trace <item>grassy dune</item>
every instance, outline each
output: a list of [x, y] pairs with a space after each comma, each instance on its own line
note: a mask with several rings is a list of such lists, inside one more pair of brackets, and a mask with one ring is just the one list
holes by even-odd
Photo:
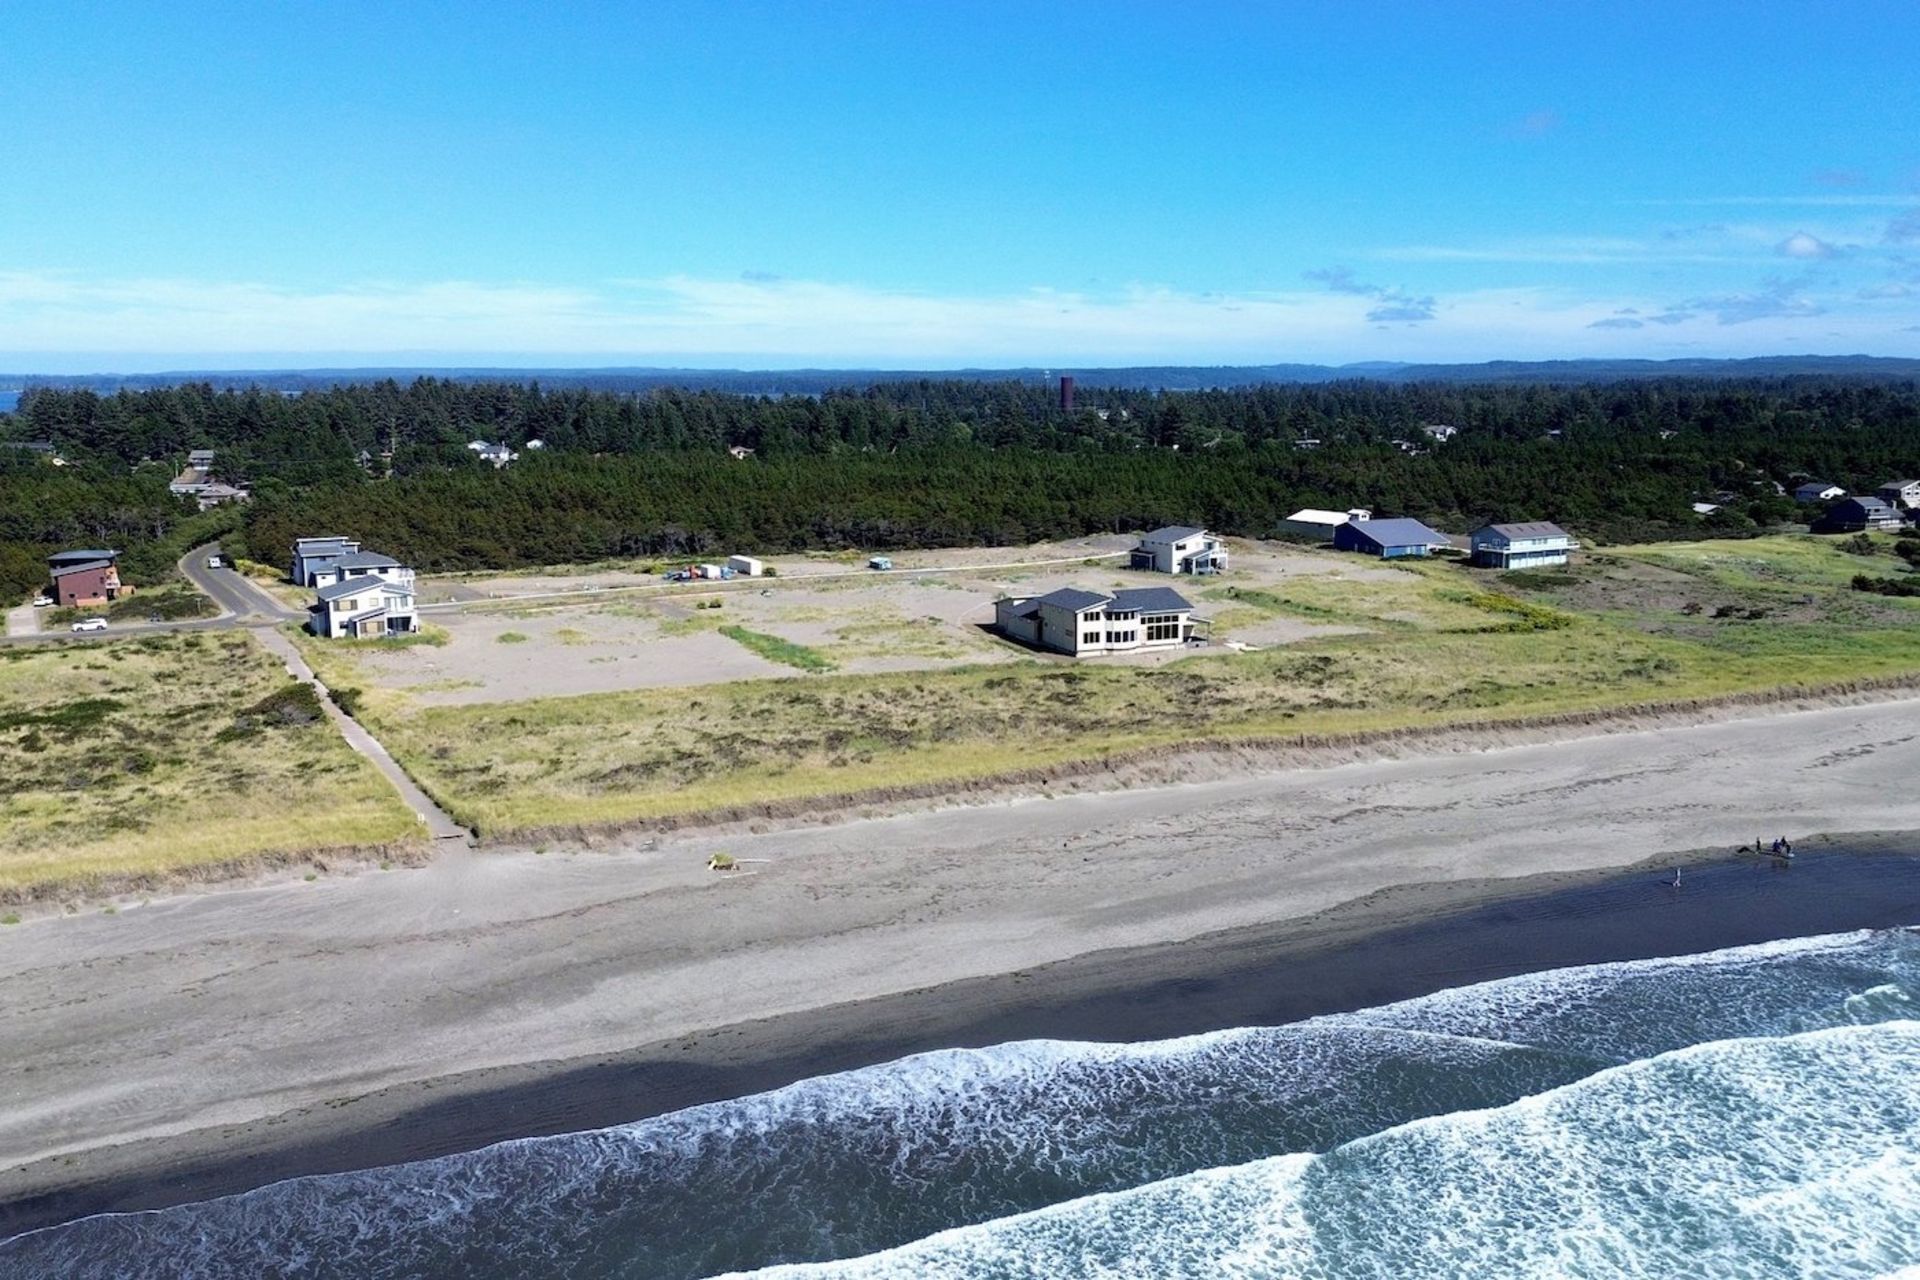
[[[1273, 589], [1208, 592], [1208, 608], [1360, 623], [1367, 631], [1242, 654], [1213, 652], [1162, 665], [1030, 662], [884, 675], [840, 675], [453, 707], [418, 707], [397, 691], [367, 689], [361, 712], [415, 775], [460, 819], [491, 835], [548, 826], [655, 818], [735, 805], [954, 783], [1092, 759], [1155, 745], [1435, 727], [1499, 718], [1605, 712], [1635, 705], [1920, 674], [1920, 619], [1911, 602], [1859, 596], [1843, 587], [1855, 560], [1827, 542], [1785, 538], [1599, 555], [1568, 573], [1501, 575], [1436, 564], [1362, 581], [1311, 579]], [[359, 684], [349, 653], [325, 653], [330, 679]]]
[[369, 764], [349, 749], [317, 705], [243, 632], [142, 637], [0, 650], [0, 900], [18, 899], [55, 889], [163, 882], [314, 849], [393, 844], [422, 838], [416, 819]]

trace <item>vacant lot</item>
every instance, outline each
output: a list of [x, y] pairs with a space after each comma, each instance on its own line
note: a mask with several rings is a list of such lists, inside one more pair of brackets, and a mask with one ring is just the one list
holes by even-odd
[[0, 650], [0, 901], [51, 890], [150, 881], [229, 868], [255, 858], [325, 848], [383, 845], [419, 837], [415, 819], [390, 788], [321, 715], [319, 705], [244, 633], [232, 632], [157, 636]]
[[[1241, 642], [1154, 664], [1039, 660], [985, 637], [970, 623], [993, 594], [1076, 582], [1093, 587], [1162, 579], [1106, 567], [1037, 571], [1028, 579], [854, 579], [827, 588], [725, 596], [718, 610], [667, 601], [450, 621], [451, 646], [386, 653], [312, 646], [335, 680], [368, 687], [363, 712], [410, 769], [456, 816], [488, 833], [669, 815], [748, 803], [966, 781], [1161, 744], [1393, 729], [1546, 713], [1599, 712], [1639, 703], [1920, 673], [1920, 629], [1914, 604], [1846, 590], [1855, 560], [1831, 542], [1783, 538], [1605, 553], [1567, 571], [1504, 575], [1441, 562], [1393, 568], [1360, 558], [1279, 547], [1240, 547], [1235, 572], [1215, 582], [1184, 582], [1222, 638]], [[460, 651], [462, 628], [485, 626], [492, 637], [476, 648], [498, 663], [527, 662], [521, 684], [442, 671], [412, 691], [392, 672], [422, 661], [444, 663]], [[535, 697], [568, 652], [618, 658], [646, 675], [587, 696]], [[698, 651], [702, 671], [732, 673], [703, 684], [658, 688], [676, 643], [695, 638], [717, 647]], [[813, 674], [785, 646], [799, 647], [832, 668]], [[910, 652], [914, 642], [967, 647], [935, 657]], [[916, 664], [909, 672], [860, 667], [879, 657]], [[615, 625], [636, 628], [622, 643], [602, 638]]]

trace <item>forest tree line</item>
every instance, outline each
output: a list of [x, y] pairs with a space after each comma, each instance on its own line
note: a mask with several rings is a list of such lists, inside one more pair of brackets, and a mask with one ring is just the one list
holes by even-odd
[[[11, 590], [38, 580], [46, 550], [81, 541], [139, 546], [166, 541], [193, 508], [164, 489], [189, 448], [215, 449], [218, 474], [253, 488], [243, 536], [261, 558], [279, 562], [292, 535], [320, 531], [352, 535], [428, 569], [504, 567], [620, 556], [1021, 542], [1177, 522], [1259, 537], [1298, 506], [1364, 506], [1458, 531], [1485, 519], [1554, 519], [1600, 541], [1749, 532], [1796, 515], [1775, 487], [1808, 475], [1859, 490], [1920, 469], [1920, 384], [1892, 380], [1645, 381], [1573, 386], [1344, 382], [1188, 392], [1100, 389], [1064, 413], [1052, 388], [1014, 381], [914, 380], [807, 396], [772, 397], [657, 389], [640, 394], [424, 378], [405, 385], [389, 380], [288, 395], [194, 384], [104, 395], [84, 390], [30, 388], [13, 415], [0, 417], [0, 440], [51, 441], [72, 465], [59, 471], [16, 451], [0, 460], [0, 580]], [[522, 456], [496, 471], [465, 447], [470, 439], [504, 443]], [[1727, 510], [1702, 524], [1688, 504], [1721, 496]], [[1428, 438], [1429, 425], [1458, 428], [1446, 444]]]

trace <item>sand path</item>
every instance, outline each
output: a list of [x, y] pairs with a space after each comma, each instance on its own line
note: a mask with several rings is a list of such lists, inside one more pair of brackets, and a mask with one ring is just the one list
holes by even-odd
[[[1659, 850], [1716, 847], [1780, 834], [1920, 828], [1920, 700], [1798, 712], [1496, 750], [1384, 760], [1153, 789], [999, 803], [755, 836], [687, 836], [614, 852], [481, 854], [430, 866], [171, 898], [117, 914], [35, 920], [0, 932], [0, 1200], [9, 1193], [9, 1170], [31, 1159], [133, 1139], [245, 1122], [377, 1088], [485, 1067], [605, 1052], [729, 1023], [1016, 969], [1107, 948], [1144, 945], [1299, 916], [1391, 886], [1625, 865]], [[712, 850], [768, 861], [730, 878], [703, 870]]]

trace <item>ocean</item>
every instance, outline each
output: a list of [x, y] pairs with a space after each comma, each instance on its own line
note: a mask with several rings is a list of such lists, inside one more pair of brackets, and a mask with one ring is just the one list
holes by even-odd
[[1894, 927], [1507, 976], [1370, 1009], [1144, 1043], [1034, 1041], [921, 1054], [602, 1130], [505, 1142], [476, 1152], [369, 1171], [295, 1179], [238, 1195], [151, 1212], [92, 1217], [0, 1243], [0, 1273], [10, 1277], [708, 1277], [1135, 1277], [1882, 1276], [1920, 1265], [1920, 931]]

